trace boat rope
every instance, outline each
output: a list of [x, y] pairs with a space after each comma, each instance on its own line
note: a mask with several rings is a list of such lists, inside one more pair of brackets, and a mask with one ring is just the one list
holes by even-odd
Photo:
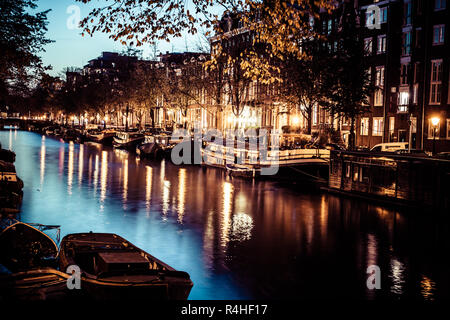
[[309, 174], [299, 169], [292, 167], [288, 167], [291, 168], [293, 170], [298, 172], [302, 174], [310, 177], [316, 180], [321, 181], [325, 181], [325, 179]]

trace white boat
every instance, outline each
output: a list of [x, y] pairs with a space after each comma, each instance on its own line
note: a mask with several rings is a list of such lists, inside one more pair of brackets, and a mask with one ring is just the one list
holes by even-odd
[[145, 138], [143, 134], [138, 132], [117, 132], [115, 136], [113, 138], [113, 146], [117, 148], [121, 148], [131, 150], [135, 150], [136, 146], [144, 141]]

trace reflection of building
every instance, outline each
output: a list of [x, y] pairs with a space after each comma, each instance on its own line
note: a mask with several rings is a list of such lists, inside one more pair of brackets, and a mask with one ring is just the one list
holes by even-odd
[[[437, 151], [450, 150], [450, 114], [448, 110], [450, 102], [449, 87], [449, 73], [450, 57], [448, 29], [450, 21], [446, 1], [435, 0], [431, 1], [417, 0], [392, 0], [376, 2], [379, 10], [368, 10], [374, 1], [360, 1], [360, 11], [366, 21], [365, 40], [367, 58], [371, 66], [371, 74], [377, 88], [370, 100], [372, 112], [361, 117], [357, 129], [357, 144], [370, 147], [381, 142], [411, 141], [412, 148], [431, 150], [435, 131], [437, 140]], [[367, 24], [373, 22], [378, 15], [381, 28], [369, 28]], [[430, 120], [435, 117], [439, 118], [439, 122], [434, 128]]]

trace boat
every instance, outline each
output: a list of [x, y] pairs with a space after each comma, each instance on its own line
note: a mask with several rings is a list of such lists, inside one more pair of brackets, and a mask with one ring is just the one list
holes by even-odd
[[0, 161], [0, 214], [4, 212], [8, 212], [17, 211], [19, 208], [22, 200], [23, 194], [22, 190], [24, 185], [22, 180], [17, 176], [14, 164], [1, 160]]
[[257, 174], [259, 174], [258, 170], [257, 169], [246, 166], [241, 166], [237, 164], [226, 164], [226, 169], [228, 174], [233, 177], [251, 178], [255, 178]]
[[67, 286], [67, 281], [70, 277], [70, 275], [59, 271], [53, 268], [44, 268], [0, 275], [0, 301], [12, 301], [21, 300], [25, 301], [48, 300], [67, 300], [72, 299], [76, 296], [81, 296], [82, 292], [78, 290], [69, 290]]
[[144, 141], [145, 138], [143, 134], [138, 132], [117, 132], [113, 138], [113, 147], [131, 150], [135, 150], [137, 145]]
[[46, 229], [58, 229], [58, 226], [45, 226], [37, 224], [33, 225], [17, 221], [4, 229], [0, 234], [0, 263], [12, 272], [17, 272], [44, 267], [47, 267], [55, 265], [58, 252], [58, 247], [54, 241], [42, 231]]
[[80, 267], [81, 275], [81, 288], [88, 297], [97, 300], [137, 299], [180, 300], [187, 299], [193, 284], [188, 273], [182, 271], [178, 271], [144, 251], [138, 248], [123, 238], [115, 234], [101, 233], [91, 233], [68, 234], [61, 240], [59, 259], [60, 263], [59, 270], [66, 270], [69, 265], [76, 265]]
[[108, 130], [89, 130], [86, 134], [86, 138], [87, 140], [99, 143], [106, 145], [111, 145], [113, 141], [114, 136], [116, 135], [116, 131], [111, 129], [106, 129]]
[[136, 148], [136, 152], [140, 157], [144, 158], [159, 159], [163, 158], [166, 154], [168, 149], [172, 150], [171, 149], [170, 136], [166, 135], [161, 135], [145, 134], [145, 138], [142, 144], [138, 145]]

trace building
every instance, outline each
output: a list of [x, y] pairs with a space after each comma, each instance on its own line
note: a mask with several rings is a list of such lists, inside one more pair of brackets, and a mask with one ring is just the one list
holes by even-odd
[[402, 0], [366, 1], [360, 0], [359, 5], [361, 17], [365, 22], [364, 36], [367, 58], [370, 63], [373, 80], [377, 88], [370, 99], [371, 112], [361, 117], [358, 122], [357, 135], [357, 145], [372, 147], [376, 144], [384, 142], [411, 141], [411, 147], [432, 151], [435, 144], [436, 152], [450, 150], [449, 76], [450, 52], [448, 30], [450, 20], [446, 0]]

